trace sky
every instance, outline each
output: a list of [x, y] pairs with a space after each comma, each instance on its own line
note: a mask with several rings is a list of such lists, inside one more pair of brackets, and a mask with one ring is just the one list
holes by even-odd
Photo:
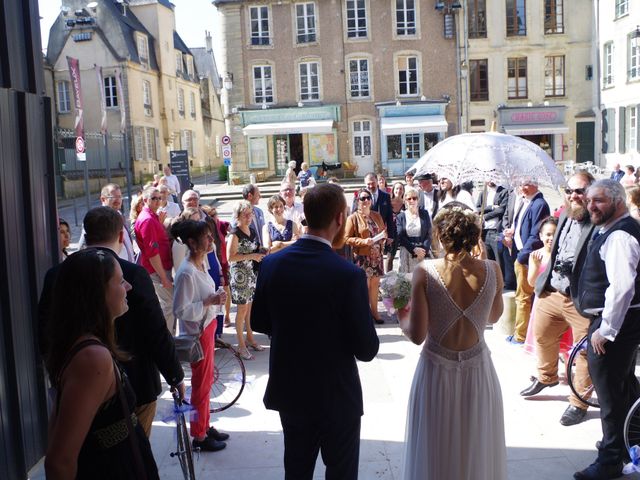
[[[212, 32], [214, 47], [214, 51], [216, 51], [218, 24], [218, 15], [216, 9], [209, 0], [171, 0], [175, 6], [176, 22], [176, 29], [188, 47], [205, 47], [205, 29]], [[39, 5], [41, 21], [42, 43], [42, 49], [46, 49], [48, 38], [49, 29], [59, 14], [62, 0], [39, 0]], [[86, 0], [88, 4], [92, 0]]]

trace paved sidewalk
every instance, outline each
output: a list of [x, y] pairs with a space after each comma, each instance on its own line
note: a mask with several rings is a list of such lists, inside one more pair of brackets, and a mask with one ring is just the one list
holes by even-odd
[[[517, 346], [507, 344], [501, 334], [488, 329], [486, 336], [503, 390], [509, 478], [513, 480], [571, 480], [575, 471], [584, 468], [594, 460], [596, 453], [594, 445], [601, 435], [598, 410], [591, 410], [583, 424], [570, 427], [560, 426], [559, 419], [567, 404], [568, 386], [564, 383], [530, 399], [521, 398], [518, 392], [529, 384], [529, 376], [534, 373], [534, 359]], [[362, 423], [360, 469], [360, 478], [366, 480], [394, 480], [400, 478], [407, 403], [413, 374], [421, 348], [411, 343], [403, 336], [395, 323], [390, 322], [377, 328], [381, 342], [379, 354], [371, 363], [358, 363], [364, 391], [365, 413]], [[249, 383], [237, 404], [214, 418], [216, 427], [232, 435], [227, 448], [221, 452], [200, 454], [196, 464], [199, 478], [245, 480], [279, 480], [284, 477], [282, 465], [283, 451], [282, 433], [277, 413], [265, 410], [262, 400], [267, 379], [268, 350], [256, 353], [256, 360], [246, 362]], [[175, 447], [175, 430], [160, 420], [157, 414], [151, 440], [162, 478], [169, 479], [179, 478], [180, 470], [177, 460], [168, 456]], [[170, 397], [166, 391], [159, 403], [159, 411], [170, 407]], [[314, 478], [323, 478], [324, 469], [319, 458]], [[233, 341], [235, 337], [232, 329], [225, 328], [225, 340]], [[267, 346], [266, 337], [256, 336]], [[639, 474], [624, 478], [640, 478]]]

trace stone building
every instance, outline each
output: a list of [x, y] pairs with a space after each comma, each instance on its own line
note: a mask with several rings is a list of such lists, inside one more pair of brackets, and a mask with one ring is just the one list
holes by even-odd
[[232, 139], [232, 178], [245, 181], [251, 173], [263, 172], [267, 175], [282, 175], [289, 161], [294, 160], [298, 166], [304, 161], [312, 165], [347, 163], [354, 166], [358, 175], [375, 170], [397, 175], [405, 171], [427, 150], [444, 137], [458, 132], [458, 101], [456, 73], [455, 25], [452, 12], [447, 17], [433, 7], [433, 3], [414, 0], [361, 0], [265, 1], [213, 0], [222, 17], [223, 54], [220, 59], [221, 74], [227, 87], [222, 94], [228, 133]]
[[463, 131], [489, 131], [495, 120], [499, 131], [523, 137], [541, 146], [557, 161], [595, 161], [594, 133], [597, 105], [594, 100], [597, 90], [597, 82], [592, 51], [593, 25], [592, 0], [541, 0], [536, 2], [521, 0], [464, 0], [460, 26], [467, 41], [463, 43], [461, 58], [461, 76], [463, 80], [463, 106], [468, 108], [462, 112]]
[[[88, 4], [83, 0], [63, 0], [61, 13], [51, 28], [46, 58], [51, 73], [47, 83], [50, 96], [55, 100], [55, 126], [73, 132], [75, 113], [66, 56], [79, 59], [84, 102], [84, 124], [88, 139], [101, 128], [100, 89], [105, 89], [108, 132], [111, 138], [119, 139], [122, 107], [126, 112], [126, 129], [129, 141], [128, 150], [136, 180], [148, 178], [168, 163], [170, 150], [188, 150], [191, 169], [197, 171], [210, 165], [206, 152], [200, 82], [193, 55], [175, 30], [174, 6], [167, 0], [102, 0]], [[99, 148], [93, 151], [88, 143], [87, 159], [90, 169], [100, 169]], [[120, 98], [116, 86], [116, 77], [119, 71], [122, 75], [124, 98]], [[102, 77], [99, 84], [93, 65], [102, 66]], [[112, 155], [118, 155], [117, 147]], [[123, 168], [123, 160], [118, 165]]]
[[601, 0], [596, 2], [595, 13], [598, 20], [597, 51], [600, 66], [598, 78], [600, 82], [599, 101], [599, 127], [596, 139], [602, 153], [602, 165], [610, 168], [615, 164], [640, 166], [640, 130], [637, 125], [640, 109], [640, 3], [632, 0]]

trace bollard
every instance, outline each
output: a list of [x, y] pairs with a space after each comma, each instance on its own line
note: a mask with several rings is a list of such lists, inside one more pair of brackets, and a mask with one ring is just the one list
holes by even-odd
[[501, 316], [494, 326], [494, 330], [505, 335], [506, 336], [514, 334], [515, 328], [515, 318], [516, 314], [515, 297], [515, 291], [507, 291], [502, 294], [504, 307], [503, 312]]
[[256, 175], [252, 173], [251, 173], [249, 177], [250, 181], [249, 182], [250, 184], [254, 184], [254, 186], [257, 182], [256, 181]]

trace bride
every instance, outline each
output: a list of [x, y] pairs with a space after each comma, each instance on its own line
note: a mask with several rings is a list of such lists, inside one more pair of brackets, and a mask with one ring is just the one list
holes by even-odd
[[475, 213], [456, 207], [441, 210], [434, 219], [434, 230], [445, 251], [445, 258], [423, 262], [414, 270], [411, 307], [399, 313], [402, 330], [416, 345], [425, 342], [415, 373], [409, 401], [404, 460], [404, 480], [445, 480], [503, 480], [507, 478], [502, 394], [499, 382], [482, 334], [486, 325], [497, 321], [503, 310], [502, 295], [503, 281], [497, 262], [475, 259], [470, 253], [478, 242], [481, 231]]

